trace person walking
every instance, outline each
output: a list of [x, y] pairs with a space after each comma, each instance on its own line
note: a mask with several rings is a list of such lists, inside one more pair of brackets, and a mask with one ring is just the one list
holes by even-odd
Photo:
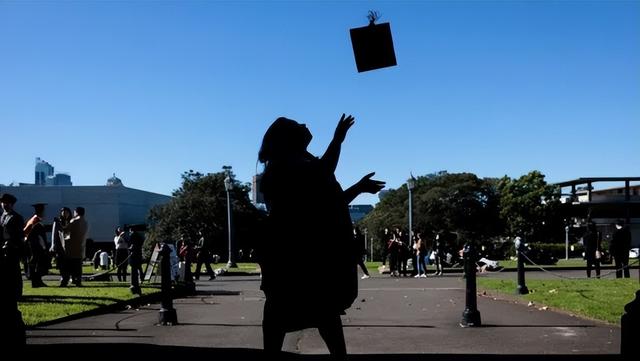
[[196, 268], [194, 276], [195, 280], [199, 280], [202, 266], [204, 263], [208, 276], [209, 274], [209, 280], [214, 280], [216, 277], [214, 272], [211, 266], [212, 256], [212, 246], [210, 238], [204, 236], [204, 232], [202, 230], [197, 233], [200, 237], [197, 244], [195, 249], [196, 255]]
[[614, 259], [616, 271], [616, 278], [622, 278], [623, 274], [625, 278], [630, 278], [629, 261], [629, 252], [631, 245], [631, 233], [628, 227], [626, 227], [622, 219], [618, 219], [615, 225], [615, 229], [611, 240], [610, 251]]
[[367, 254], [367, 250], [364, 244], [365, 238], [358, 226], [354, 226], [354, 238], [356, 245], [361, 245], [360, 259], [358, 259], [358, 263], [363, 273], [362, 279], [366, 279], [370, 278], [370, 274], [365, 263]]
[[[354, 118], [343, 114], [338, 124], [332, 140], [323, 156], [318, 159], [306, 150], [313, 137], [305, 125], [283, 117], [276, 119], [265, 133], [259, 154], [259, 161], [265, 165], [260, 188], [264, 195], [268, 212], [266, 235], [260, 246], [259, 261], [262, 273], [261, 287], [266, 297], [262, 322], [265, 351], [277, 359], [287, 332], [317, 327], [333, 358], [346, 359], [346, 347], [340, 315], [350, 306], [357, 296], [357, 266], [360, 246], [355, 244], [348, 204], [360, 193], [377, 193], [385, 184], [371, 179], [374, 173], [368, 174], [350, 188], [343, 190], [334, 175], [338, 163], [341, 146], [349, 129], [354, 123]], [[301, 196], [315, 206], [300, 212]], [[320, 264], [329, 258], [333, 261], [328, 267], [308, 267], [309, 264]], [[301, 234], [308, 235], [303, 239], [299, 238]]]

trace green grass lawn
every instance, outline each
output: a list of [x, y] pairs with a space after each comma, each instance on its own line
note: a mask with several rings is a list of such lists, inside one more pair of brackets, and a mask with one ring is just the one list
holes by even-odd
[[[83, 275], [88, 275], [103, 272], [102, 270], [95, 270], [92, 265], [83, 265], [82, 269]], [[50, 269], [49, 270], [49, 274], [54, 275], [59, 275], [60, 273], [58, 269], [55, 266]]]
[[[545, 268], [568, 267], [586, 267], [586, 261], [580, 258], [573, 258], [568, 260], [562, 259], [558, 260], [557, 264], [553, 265], [540, 265]], [[499, 263], [502, 266], [506, 268], [517, 268], [517, 260], [500, 260]], [[525, 268], [535, 268], [536, 266], [525, 264]]]
[[[84, 282], [82, 287], [69, 286], [65, 288], [57, 287], [58, 282], [45, 282], [50, 286], [32, 289], [29, 281], [24, 282], [23, 300], [18, 303], [26, 326], [32, 326], [36, 324], [95, 309], [137, 297], [130, 292], [128, 282]], [[158, 286], [143, 284], [142, 289], [143, 295], [161, 292]]]
[[[529, 280], [525, 283], [530, 291], [529, 295], [515, 296], [524, 300], [533, 301], [538, 307], [547, 306], [567, 311], [571, 313], [616, 324], [620, 324], [620, 318], [624, 312], [624, 305], [633, 300], [636, 292], [639, 288], [637, 278], [629, 279], [591, 279], [569, 280]], [[515, 295], [516, 281], [486, 278], [477, 278], [479, 289], [491, 290], [506, 294]]]

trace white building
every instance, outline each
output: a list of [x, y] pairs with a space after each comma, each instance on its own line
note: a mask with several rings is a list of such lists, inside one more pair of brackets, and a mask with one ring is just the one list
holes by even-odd
[[86, 211], [86, 218], [90, 227], [88, 237], [97, 242], [113, 242], [114, 231], [117, 226], [147, 223], [147, 216], [152, 207], [169, 202], [172, 197], [164, 195], [125, 187], [119, 179], [114, 176], [108, 180], [108, 185], [100, 186], [0, 186], [0, 193], [10, 193], [18, 199], [14, 209], [27, 220], [33, 213], [32, 203], [46, 203], [45, 218], [45, 223], [52, 223], [53, 217], [58, 216], [60, 208], [64, 206], [74, 209], [79, 206], [84, 207]]

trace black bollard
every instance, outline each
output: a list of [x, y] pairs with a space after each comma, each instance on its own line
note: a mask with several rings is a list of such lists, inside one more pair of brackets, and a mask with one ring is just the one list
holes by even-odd
[[161, 270], [161, 308], [159, 312], [159, 323], [162, 325], [177, 325], [177, 315], [176, 311], [173, 307], [171, 267], [170, 257], [171, 249], [166, 243], [162, 243], [160, 252], [161, 260], [160, 264]]
[[524, 295], [530, 293], [525, 283], [525, 273], [524, 258], [523, 254], [525, 250], [524, 242], [522, 241], [520, 237], [516, 237], [515, 246], [517, 254], [517, 264], [518, 282], [516, 292], [518, 294]]
[[129, 287], [132, 294], [142, 295], [142, 290], [141, 290], [139, 277], [140, 277], [138, 269], [136, 266], [132, 265], [131, 270], [131, 283], [130, 287]]
[[621, 318], [621, 354], [624, 359], [631, 359], [632, 355], [637, 353], [637, 343], [640, 338], [640, 290], [636, 292], [636, 298], [624, 307], [625, 312]]
[[460, 324], [463, 327], [477, 327], [481, 326], [481, 318], [480, 313], [477, 308], [476, 279], [476, 271], [475, 250], [473, 245], [471, 242], [467, 242], [464, 247], [463, 253], [466, 284], [466, 306], [462, 316], [462, 320]]

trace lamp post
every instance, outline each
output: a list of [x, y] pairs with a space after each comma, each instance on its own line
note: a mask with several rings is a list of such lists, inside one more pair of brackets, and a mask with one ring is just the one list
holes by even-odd
[[408, 243], [409, 242], [408, 246], [411, 247], [412, 239], [413, 241], [412, 234], [412, 200], [412, 191], [415, 187], [415, 179], [411, 174], [411, 177], [407, 180], [408, 196], [409, 205], [408, 206], [409, 234], [408, 232], [409, 239]]
[[237, 264], [235, 262], [234, 258], [234, 254], [232, 246], [232, 223], [231, 216], [232, 212], [231, 211], [230, 192], [233, 188], [233, 182], [228, 172], [227, 176], [224, 180], [224, 184], [226, 192], [227, 197], [228, 229], [228, 248], [229, 250], [228, 255], [228, 259], [227, 268], [237, 268]]
[[569, 258], [569, 229], [570, 229], [568, 225], [566, 225], [565, 228], [565, 260], [568, 260]]
[[[364, 230], [364, 242], [365, 258], [365, 262], [366, 260], [366, 253], [368, 242], [368, 237], [367, 239], [368, 231], [366, 227]], [[371, 259], [370, 260], [371, 262]]]

